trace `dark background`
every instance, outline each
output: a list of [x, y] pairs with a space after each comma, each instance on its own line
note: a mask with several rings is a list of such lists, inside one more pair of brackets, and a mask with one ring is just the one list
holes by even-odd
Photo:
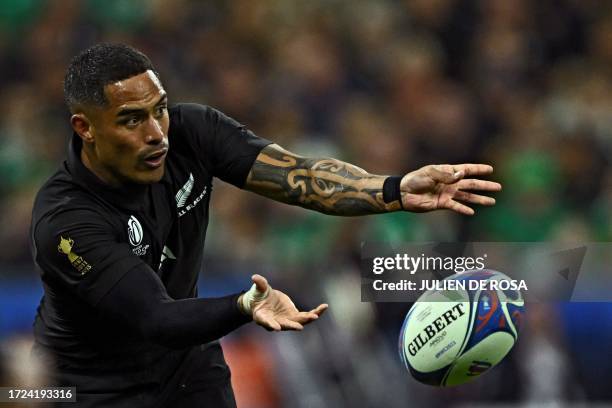
[[334, 218], [270, 202], [216, 182], [200, 294], [210, 297], [247, 288], [252, 272], [262, 273], [305, 308], [324, 300], [332, 306], [327, 316], [301, 333], [270, 334], [251, 324], [224, 339], [240, 407], [350, 407], [448, 406], [599, 401], [612, 400], [612, 306], [603, 303], [541, 304], [528, 308], [528, 322], [515, 350], [500, 366], [471, 385], [441, 391], [415, 383], [399, 362], [396, 339], [408, 305], [359, 303], [359, 254], [361, 241], [545, 241], [578, 242], [611, 241], [612, 173], [609, 165], [612, 147], [612, 3], [592, 0], [377, 0], [250, 1], [3, 0], [0, 5], [0, 264], [0, 385], [44, 384], [44, 371], [26, 361], [31, 341], [31, 324], [42, 289], [32, 265], [27, 243], [32, 201], [39, 187], [61, 162], [70, 130], [62, 96], [63, 73], [72, 55], [98, 41], [123, 41], [144, 51], [158, 68], [171, 101], [188, 101], [209, 104], [240, 120], [258, 134], [302, 155], [325, 155], [347, 160], [377, 174], [400, 174], [429, 163], [488, 162], [496, 167], [494, 178], [505, 185], [493, 209], [479, 209], [473, 219], [449, 213], [403, 214], [356, 218]]

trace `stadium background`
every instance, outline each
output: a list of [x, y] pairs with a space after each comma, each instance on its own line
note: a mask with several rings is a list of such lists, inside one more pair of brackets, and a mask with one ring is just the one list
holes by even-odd
[[31, 322], [42, 291], [27, 250], [31, 202], [40, 185], [62, 161], [69, 130], [67, 113], [63, 105], [61, 81], [70, 56], [98, 41], [121, 41], [147, 52], [160, 72], [171, 101], [202, 102], [217, 107], [260, 134], [295, 152], [340, 157], [378, 174], [399, 174], [428, 163], [482, 161], [496, 165], [495, 178], [505, 184], [494, 209], [479, 209], [473, 219], [444, 212], [423, 215], [403, 214], [358, 218], [334, 218], [270, 202], [216, 182], [200, 294], [213, 296], [245, 288], [251, 273], [260, 272], [304, 306], [326, 301], [332, 305], [327, 317], [301, 333], [271, 334], [251, 325], [224, 339], [240, 407], [367, 407], [480, 405], [612, 400], [612, 307], [607, 304], [542, 304], [530, 306], [525, 331], [510, 359], [473, 384], [443, 391], [416, 384], [401, 367], [396, 349], [397, 336], [407, 305], [359, 303], [359, 245], [363, 239], [393, 241], [611, 241], [612, 175], [612, 3], [592, 0], [425, 0], [387, 1], [349, 0], [274, 1], [2, 0], [0, 10], [0, 226], [0, 385], [21, 385], [44, 380], [43, 372], [24, 363], [31, 339]]

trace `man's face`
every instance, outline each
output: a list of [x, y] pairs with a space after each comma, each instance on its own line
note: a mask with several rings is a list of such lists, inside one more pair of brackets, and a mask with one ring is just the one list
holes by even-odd
[[166, 93], [156, 75], [150, 70], [133, 77], [105, 86], [105, 94], [109, 105], [99, 108], [94, 108], [90, 115], [93, 153], [87, 158], [94, 172], [105, 181], [117, 185], [131, 183], [147, 184], [159, 181], [163, 176], [165, 168], [165, 160], [168, 149], [168, 134], [169, 122]]

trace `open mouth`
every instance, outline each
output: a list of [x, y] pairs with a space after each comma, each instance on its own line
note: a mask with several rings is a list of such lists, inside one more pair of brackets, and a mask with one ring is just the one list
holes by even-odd
[[144, 161], [149, 168], [157, 168], [161, 166], [167, 154], [167, 148], [164, 148], [151, 154], [146, 157], [145, 157]]

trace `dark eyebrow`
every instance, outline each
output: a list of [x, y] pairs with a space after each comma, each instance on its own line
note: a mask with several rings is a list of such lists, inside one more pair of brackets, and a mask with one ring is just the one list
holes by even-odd
[[167, 103], [167, 94], [164, 93], [162, 96], [155, 105], [156, 106], [158, 105]]
[[[116, 116], [119, 117], [126, 116], [134, 114], [141, 114], [146, 112], [146, 109], [142, 108], [124, 108], [119, 111]], [[163, 93], [159, 100], [156, 102], [154, 106], [157, 106], [164, 103], [167, 103], [167, 94]]]

